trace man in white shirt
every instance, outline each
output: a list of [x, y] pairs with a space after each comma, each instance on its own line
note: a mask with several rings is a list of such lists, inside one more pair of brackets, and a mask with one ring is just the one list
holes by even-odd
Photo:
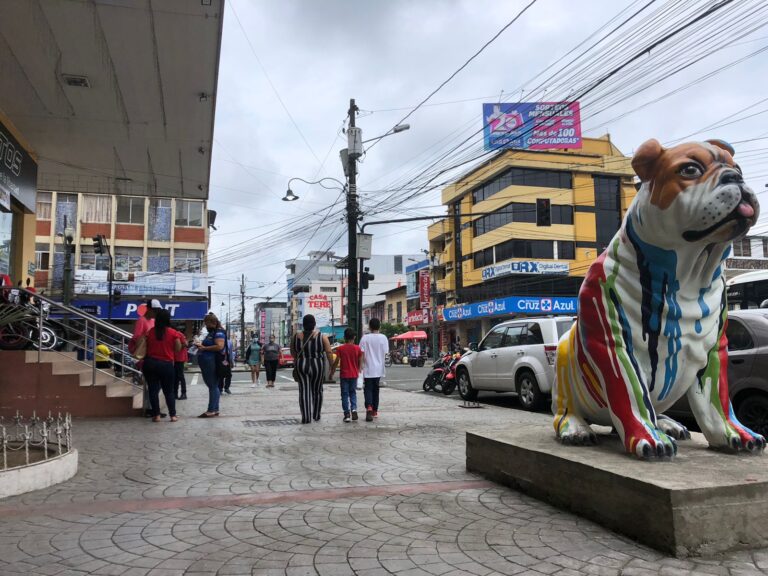
[[364, 335], [359, 344], [364, 353], [364, 365], [363, 369], [364, 385], [364, 394], [366, 409], [366, 421], [370, 422], [378, 416], [379, 398], [379, 383], [385, 372], [385, 357], [389, 348], [389, 343], [387, 337], [379, 332], [380, 326], [380, 319], [374, 318], [369, 321], [370, 333]]

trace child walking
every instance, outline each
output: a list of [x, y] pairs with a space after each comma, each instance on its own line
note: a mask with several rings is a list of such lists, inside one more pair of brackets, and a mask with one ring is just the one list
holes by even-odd
[[356, 335], [352, 328], [347, 328], [344, 333], [345, 343], [337, 348], [335, 360], [331, 372], [331, 378], [339, 365], [341, 366], [340, 375], [340, 381], [342, 408], [344, 415], [343, 420], [346, 424], [352, 420], [358, 420], [357, 407], [356, 386], [359, 374], [362, 368], [364, 355], [360, 347], [354, 343]]

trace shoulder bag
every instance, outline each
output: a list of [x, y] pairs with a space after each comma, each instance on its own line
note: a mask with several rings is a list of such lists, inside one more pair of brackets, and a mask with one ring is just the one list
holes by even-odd
[[216, 374], [219, 379], [226, 379], [232, 377], [232, 369], [230, 361], [228, 338], [225, 335], [225, 345], [222, 351], [216, 354]]
[[[304, 341], [302, 346], [297, 356], [294, 360], [294, 366], [292, 374], [294, 381], [299, 382], [298, 362], [302, 355], [308, 343], [311, 338], [315, 337], [314, 331], [309, 337], [303, 339]], [[294, 338], [298, 339], [298, 334]]]

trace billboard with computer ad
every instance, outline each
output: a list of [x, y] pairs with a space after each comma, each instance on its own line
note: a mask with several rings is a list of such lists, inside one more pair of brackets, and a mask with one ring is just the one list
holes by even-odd
[[579, 102], [566, 102], [483, 103], [484, 146], [486, 150], [506, 149], [510, 148], [535, 150], [581, 148], [582, 143]]

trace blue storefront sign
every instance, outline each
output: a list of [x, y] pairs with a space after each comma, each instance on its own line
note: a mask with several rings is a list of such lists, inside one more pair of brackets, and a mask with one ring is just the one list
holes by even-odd
[[443, 312], [444, 319], [449, 322], [497, 315], [518, 314], [540, 315], [551, 314], [576, 314], [578, 307], [578, 299], [574, 297], [549, 297], [514, 296], [506, 298], [479, 302], [455, 307], [445, 308]]
[[[161, 305], [170, 312], [172, 320], [202, 320], [209, 310], [208, 301], [180, 301], [160, 300]], [[109, 317], [107, 300], [75, 300], [71, 305], [99, 318], [105, 319]], [[130, 302], [122, 302], [113, 306], [112, 315], [112, 320], [134, 320], [138, 318], [138, 308], [143, 301], [132, 301]]]

